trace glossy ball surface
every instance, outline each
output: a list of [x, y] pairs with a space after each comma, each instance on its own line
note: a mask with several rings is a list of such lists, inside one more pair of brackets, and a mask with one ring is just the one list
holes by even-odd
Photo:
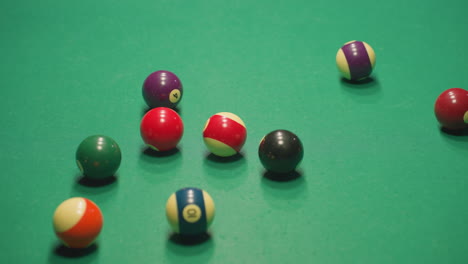
[[276, 173], [286, 173], [294, 171], [301, 161], [304, 153], [303, 146], [298, 136], [291, 132], [286, 130], [275, 130], [266, 135], [261, 141], [260, 143], [258, 152], [260, 160], [266, 170]]
[[53, 227], [57, 236], [67, 247], [74, 248], [85, 248], [92, 244], [98, 236], [103, 226], [103, 217], [100, 209], [95, 203], [88, 199], [79, 197], [71, 198], [61, 203], [56, 209], [53, 216]]
[[440, 94], [436, 100], [434, 108], [435, 115], [441, 126], [447, 129], [452, 130], [458, 130], [463, 129], [468, 127], [468, 91], [460, 88], [450, 88]]
[[81, 142], [76, 151], [76, 162], [78, 167], [85, 177], [98, 180], [107, 178], [112, 176], [116, 173], [121, 163], [121, 151], [116, 141], [109, 137], [104, 135], [94, 135], [88, 137]]
[[146, 113], [141, 121], [140, 130], [143, 141], [151, 148], [157, 151], [167, 151], [175, 148], [183, 136], [184, 126], [181, 118], [174, 110], [164, 107], [159, 107], [151, 110]]
[[215, 212], [215, 208], [213, 200], [209, 194], [205, 191], [197, 188], [183, 188], [171, 195], [168, 200], [166, 206], [166, 213], [167, 219], [174, 232], [183, 235], [197, 235], [205, 233], [213, 221]]
[[172, 108], [176, 107], [181, 100], [183, 95], [183, 87], [181, 82], [179, 78], [173, 73], [169, 71], [160, 70], [152, 73], [145, 79], [142, 90], [143, 97], [145, 101], [150, 108], [161, 107], [165, 107]]
[[349, 80], [353, 81], [357, 81], [365, 79], [370, 76], [375, 66], [376, 57], [374, 51], [370, 45], [364, 42], [360, 41], [351, 41], [346, 43], [339, 49], [337, 54], [336, 59], [337, 66], [343, 77]]
[[233, 156], [239, 152], [245, 143], [247, 136], [246, 128], [244, 122], [237, 115], [226, 112], [222, 112], [214, 115], [209, 118], [206, 123], [203, 132], [203, 136], [204, 142], [210, 152], [218, 156], [225, 157]]

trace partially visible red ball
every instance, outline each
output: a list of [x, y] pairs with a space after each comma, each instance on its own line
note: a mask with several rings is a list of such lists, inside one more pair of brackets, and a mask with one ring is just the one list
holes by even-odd
[[143, 140], [148, 146], [157, 151], [167, 151], [175, 148], [181, 139], [183, 134], [184, 128], [182, 120], [178, 114], [172, 109], [164, 107], [158, 107], [147, 112], [144, 116], [141, 122], [140, 130]]
[[435, 103], [435, 114], [437, 119], [443, 128], [451, 130], [458, 130], [463, 129], [468, 127], [468, 91], [460, 88], [450, 88], [439, 95]]

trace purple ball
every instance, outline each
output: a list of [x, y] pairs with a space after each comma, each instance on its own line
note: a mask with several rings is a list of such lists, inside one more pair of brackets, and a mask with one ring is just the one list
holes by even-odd
[[144, 82], [142, 91], [144, 99], [150, 108], [162, 107], [175, 108], [182, 98], [183, 93], [183, 89], [182, 84], [179, 78], [173, 73], [168, 71], [161, 70], [152, 73], [148, 76]]

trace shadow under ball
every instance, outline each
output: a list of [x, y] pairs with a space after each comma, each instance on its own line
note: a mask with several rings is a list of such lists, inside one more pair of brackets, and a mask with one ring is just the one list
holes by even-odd
[[275, 130], [266, 135], [261, 141], [260, 143], [258, 152], [260, 160], [266, 170], [276, 173], [287, 173], [295, 170], [296, 168], [302, 160], [304, 152], [302, 143], [298, 137], [298, 136], [291, 132], [286, 130]]

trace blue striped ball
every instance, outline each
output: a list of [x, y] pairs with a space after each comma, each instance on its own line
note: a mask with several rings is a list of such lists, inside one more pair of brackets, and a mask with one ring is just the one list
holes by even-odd
[[210, 195], [206, 191], [196, 188], [183, 188], [172, 194], [169, 198], [166, 205], [166, 214], [168, 221], [174, 232], [183, 235], [197, 235], [205, 233], [212, 222], [214, 218], [215, 208], [214, 203]]

